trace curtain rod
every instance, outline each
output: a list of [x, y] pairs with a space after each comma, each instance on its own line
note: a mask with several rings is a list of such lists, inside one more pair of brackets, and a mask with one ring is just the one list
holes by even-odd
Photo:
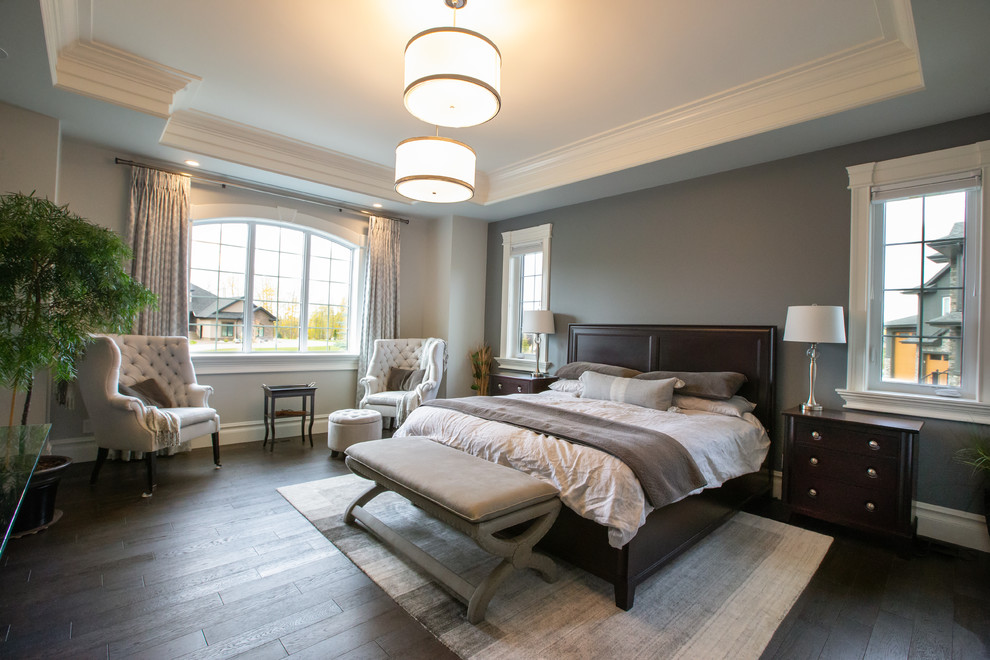
[[154, 165], [116, 157], [115, 164], [124, 165], [188, 176], [192, 179], [198, 181], [218, 184], [304, 202], [341, 209], [346, 209], [363, 215], [385, 217], [409, 225], [409, 219], [394, 216], [383, 213], [371, 212], [355, 205], [331, 199], [313, 196], [281, 188], [263, 185], [246, 180], [205, 171], [193, 173], [174, 166]]

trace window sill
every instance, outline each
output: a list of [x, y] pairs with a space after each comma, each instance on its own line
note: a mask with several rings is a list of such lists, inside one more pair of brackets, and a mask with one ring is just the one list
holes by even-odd
[[330, 354], [308, 353], [279, 354], [245, 353], [219, 355], [203, 353], [199, 354], [193, 353], [192, 358], [197, 375], [216, 375], [231, 374], [301, 372], [357, 370], [358, 356], [351, 354]]
[[967, 399], [952, 399], [943, 397], [903, 394], [887, 392], [868, 392], [837, 389], [836, 392], [844, 399], [846, 408], [898, 414], [971, 423], [990, 424], [990, 404]]
[[532, 372], [536, 370], [536, 359], [519, 358], [495, 357], [497, 363], [500, 370], [509, 371]]

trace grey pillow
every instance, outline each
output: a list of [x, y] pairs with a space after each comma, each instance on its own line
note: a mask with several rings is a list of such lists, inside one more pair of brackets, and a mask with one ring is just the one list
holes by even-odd
[[661, 380], [640, 380], [610, 376], [586, 370], [579, 379], [585, 385], [581, 397], [585, 398], [616, 401], [659, 410], [667, 410], [671, 405], [674, 389], [681, 381], [676, 378]]
[[129, 396], [135, 396], [140, 399], [147, 405], [155, 406], [161, 408], [173, 408], [177, 407], [175, 401], [158, 380], [152, 378], [136, 383], [129, 387], [121, 385], [118, 386], [118, 391]]
[[678, 378], [684, 381], [684, 387], [678, 390], [678, 394], [682, 394], [706, 398], [724, 400], [734, 396], [747, 380], [745, 375], [735, 372], [692, 372], [670, 371], [654, 371], [641, 374], [634, 378], [645, 380], [662, 380], [670, 378]]
[[637, 370], [611, 365], [581, 361], [575, 361], [559, 367], [555, 375], [560, 379], [578, 379], [581, 375], [587, 371], [613, 376], [625, 378], [631, 378], [641, 373]]
[[386, 391], [411, 391], [421, 384], [425, 375], [425, 369], [405, 369], [392, 367], [389, 371], [386, 381]]

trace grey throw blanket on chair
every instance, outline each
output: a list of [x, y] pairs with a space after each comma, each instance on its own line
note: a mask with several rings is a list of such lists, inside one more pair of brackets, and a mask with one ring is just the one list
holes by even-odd
[[619, 459], [632, 470], [640, 482], [651, 505], [656, 508], [666, 505], [705, 485], [706, 481], [688, 451], [673, 438], [661, 432], [600, 418], [595, 416], [510, 397], [476, 396], [464, 398], [431, 400], [422, 405], [448, 409], [490, 421], [497, 421], [595, 448]]

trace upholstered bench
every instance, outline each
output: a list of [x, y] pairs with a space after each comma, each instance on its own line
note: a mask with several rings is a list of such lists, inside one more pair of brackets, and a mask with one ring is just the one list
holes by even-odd
[[365, 409], [342, 409], [331, 413], [328, 417], [328, 447], [331, 451], [331, 457], [333, 458], [353, 444], [382, 438], [383, 420], [381, 413], [375, 410]]
[[[408, 437], [365, 442], [347, 448], [346, 464], [355, 473], [376, 483], [349, 505], [344, 514], [345, 523], [352, 524], [358, 520], [383, 541], [402, 553], [426, 571], [467, 604], [467, 620], [473, 624], [483, 621], [488, 604], [500, 583], [515, 569], [535, 568], [548, 583], [556, 580], [556, 565], [549, 557], [533, 551], [533, 547], [551, 527], [561, 507], [556, 488], [520, 471], [493, 463], [421, 437]], [[363, 507], [373, 498], [387, 490], [397, 493], [427, 513], [471, 538], [484, 550], [503, 559], [476, 587], [381, 521]], [[495, 534], [525, 522], [530, 525], [512, 537]]]

